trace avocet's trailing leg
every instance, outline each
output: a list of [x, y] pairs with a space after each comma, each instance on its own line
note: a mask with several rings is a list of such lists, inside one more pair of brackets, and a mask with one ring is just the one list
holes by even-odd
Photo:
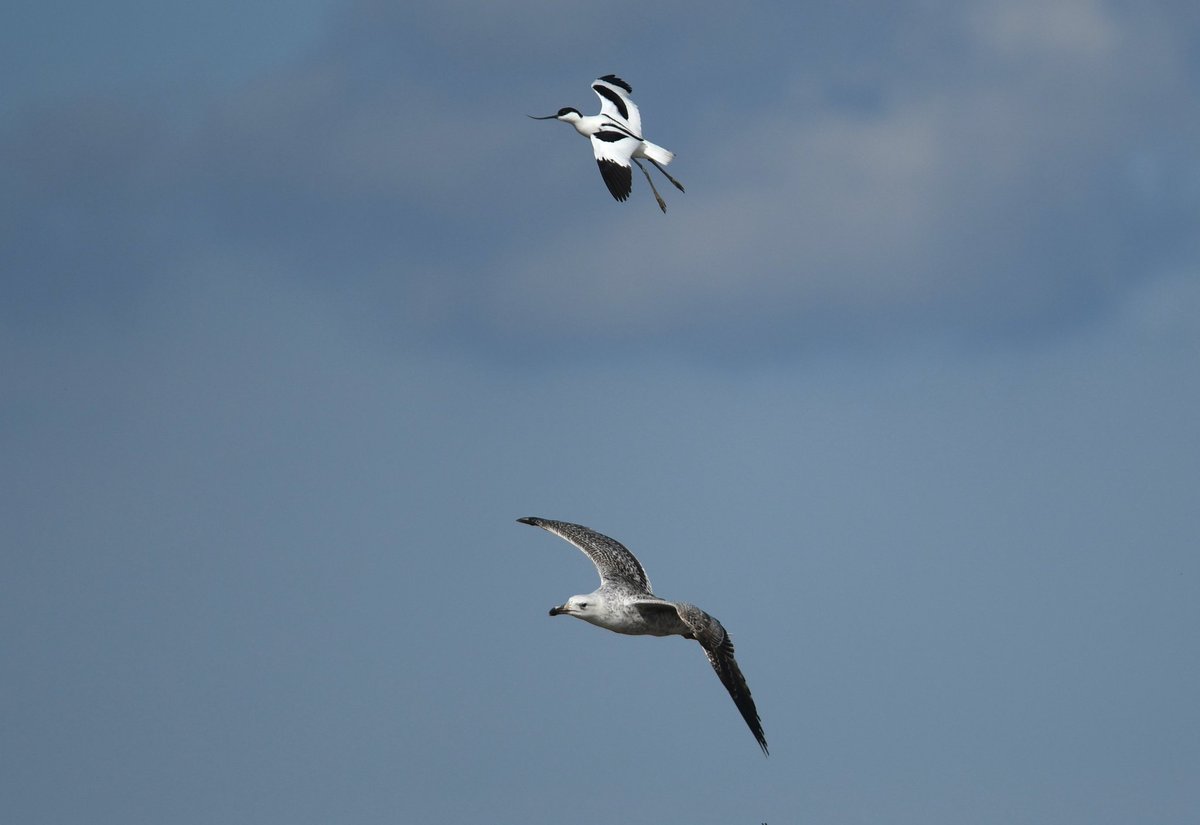
[[[601, 112], [593, 116], [583, 116], [576, 108], [564, 107], [554, 115], [542, 117], [528, 116], [534, 119], [555, 119], [571, 124], [579, 134], [589, 138], [603, 179], [612, 196], [619, 201], [628, 200], [632, 186], [631, 161], [636, 162], [640, 157], [649, 160], [682, 192], [685, 188], [663, 168], [675, 157], [672, 152], [647, 140], [642, 136], [640, 112], [630, 97], [632, 86], [611, 73], [593, 81], [592, 88], [601, 100]], [[665, 202], [658, 193], [646, 170], [639, 163], [662, 210], [666, 211]]]
[[646, 158], [656, 166], [656, 167], [679, 191], [684, 192], [685, 190], [683, 185], [677, 180], [661, 165], [652, 158]]
[[665, 202], [660, 195], [647, 171], [635, 157], [632, 161], [637, 164], [639, 168], [643, 173], [661, 210], [665, 213], [666, 211], [666, 206]]

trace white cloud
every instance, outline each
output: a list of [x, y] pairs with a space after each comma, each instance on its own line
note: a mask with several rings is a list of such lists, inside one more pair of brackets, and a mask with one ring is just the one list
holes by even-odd
[[1124, 320], [1131, 329], [1151, 338], [1173, 338], [1186, 341], [1193, 347], [1200, 331], [1200, 269], [1194, 268], [1163, 275], [1147, 282], [1134, 291], [1124, 313]]
[[1120, 41], [1120, 26], [1103, 3], [1093, 0], [1015, 0], [1011, 2], [978, 3], [968, 13], [973, 33], [980, 43], [988, 46], [1007, 56], [1020, 59], [1033, 55], [1055, 54], [1075, 58], [1104, 57], [1112, 53]]

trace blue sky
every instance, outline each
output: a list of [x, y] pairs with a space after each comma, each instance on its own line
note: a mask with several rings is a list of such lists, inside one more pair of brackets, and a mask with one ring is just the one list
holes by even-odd
[[[565, 818], [709, 822], [1074, 823], [1189, 822], [1200, 803], [1198, 600], [1200, 341], [1200, 15], [1187, 3], [1036, 2], [755, 4], [731, 19], [684, 4], [267, 3], [233, 5], [10, 3], [1, 26], [0, 312], [3, 691], [0, 796], [24, 823], [560, 822]], [[730, 629], [772, 748], [765, 760], [694, 642], [616, 636], [545, 612], [595, 584], [593, 568], [569, 546], [514, 522], [528, 514], [581, 522], [618, 538], [638, 554], [660, 594], [700, 604]], [[648, 136], [677, 153], [665, 216], [637, 178], [629, 203], [614, 203], [573, 130], [523, 116], [597, 105], [587, 82], [612, 71], [633, 84]]]

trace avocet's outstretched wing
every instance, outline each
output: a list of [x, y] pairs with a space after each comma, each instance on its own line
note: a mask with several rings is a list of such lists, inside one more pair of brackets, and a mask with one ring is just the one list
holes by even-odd
[[615, 75], [609, 74], [595, 80], [591, 86], [601, 100], [601, 115], [620, 120], [637, 138], [642, 139], [642, 131], [640, 113], [638, 108], [631, 98], [632, 88], [628, 83]]
[[606, 128], [594, 134], [590, 138], [595, 156], [603, 179], [610, 192], [617, 201], [625, 201], [630, 195], [632, 187], [632, 171], [631, 158], [642, 142], [632, 137], [625, 131], [615, 125], [611, 128]]
[[582, 551], [594, 564], [600, 576], [602, 585], [616, 582], [652, 596], [649, 579], [637, 559], [621, 544], [613, 539], [581, 525], [535, 517], [517, 518], [518, 522], [542, 528], [566, 540]]

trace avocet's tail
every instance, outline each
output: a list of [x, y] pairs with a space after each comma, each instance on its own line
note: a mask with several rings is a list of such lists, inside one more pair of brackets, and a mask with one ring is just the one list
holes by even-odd
[[664, 166], [670, 163], [674, 157], [674, 153], [662, 147], [647, 141], [643, 141], [641, 145], [640, 150], [637, 154]]

